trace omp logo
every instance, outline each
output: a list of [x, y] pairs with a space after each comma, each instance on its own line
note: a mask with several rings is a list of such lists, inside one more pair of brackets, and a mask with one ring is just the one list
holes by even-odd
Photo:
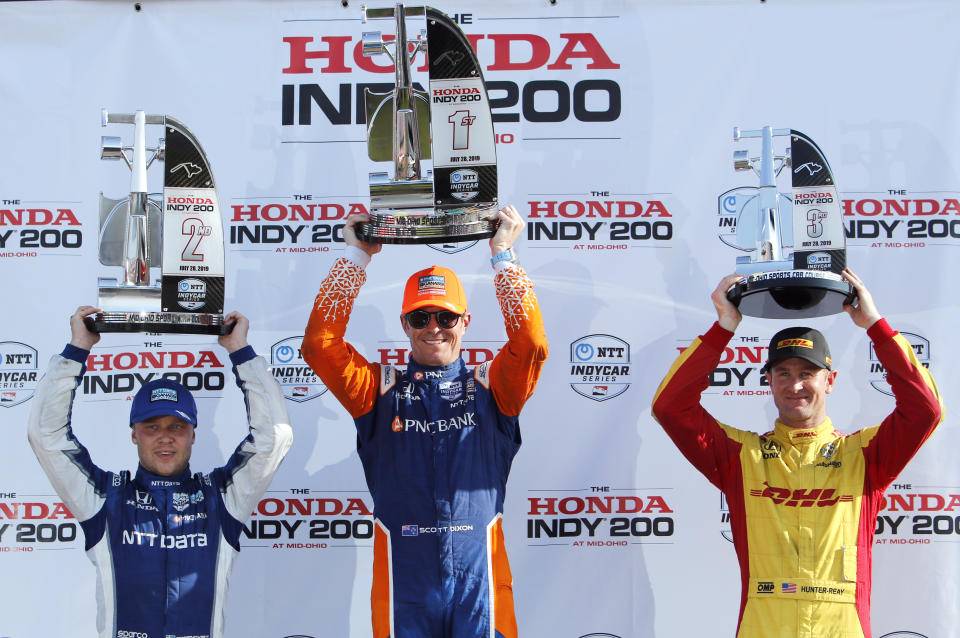
[[758, 581], [757, 586], [757, 593], [765, 594], [769, 593], [773, 593], [775, 587], [773, 582], [769, 581]]
[[[893, 396], [893, 391], [886, 379], [886, 372], [877, 355], [871, 342], [869, 350], [869, 370], [870, 385], [875, 389], [885, 394]], [[907, 332], [900, 332], [901, 336], [907, 340], [921, 365], [926, 368], [930, 368], [931, 356], [931, 345], [929, 340], [918, 334]]]
[[37, 351], [32, 347], [21, 342], [8, 341], [0, 343], [0, 407], [11, 407], [27, 401], [33, 396], [39, 377], [37, 365]]
[[808, 490], [773, 487], [764, 482], [765, 488], [761, 490], [755, 489], [750, 490], [750, 495], [755, 497], [768, 498], [778, 505], [784, 505], [788, 507], [831, 507], [840, 502], [853, 502], [853, 495], [836, 495], [836, 489], [812, 489]]
[[285, 397], [289, 400], [297, 402], [304, 402], [323, 395], [328, 389], [304, 360], [301, 351], [303, 336], [296, 336], [283, 339], [271, 345], [270, 357], [271, 372], [281, 387]]

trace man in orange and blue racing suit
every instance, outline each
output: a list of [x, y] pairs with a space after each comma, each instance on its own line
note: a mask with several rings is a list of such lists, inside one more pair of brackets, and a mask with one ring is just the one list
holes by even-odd
[[366, 215], [350, 216], [343, 231], [347, 248], [321, 286], [303, 339], [302, 355], [355, 420], [358, 450], [374, 505], [375, 526], [372, 616], [374, 638], [515, 638], [517, 634], [512, 588], [501, 523], [507, 475], [521, 442], [518, 415], [533, 392], [548, 351], [543, 325], [532, 283], [517, 262], [512, 246], [526, 224], [512, 205], [498, 212], [499, 229], [490, 241], [496, 291], [505, 320], [508, 342], [493, 360], [471, 369], [460, 356], [462, 337], [471, 319], [462, 285], [453, 271], [436, 266], [414, 273], [405, 286], [400, 320], [411, 347], [411, 358], [406, 370], [369, 362], [343, 339], [355, 298], [366, 278], [365, 267], [381, 246], [358, 240], [354, 228]]
[[725, 294], [740, 276], [730, 274], [711, 295], [719, 320], [682, 352], [659, 387], [653, 401], [654, 416], [687, 459], [727, 496], [734, 544], [741, 570], [741, 601], [737, 638], [868, 638], [870, 634], [871, 553], [876, 518], [884, 492], [941, 421], [942, 406], [936, 386], [927, 370], [919, 363], [908, 341], [883, 320], [867, 288], [855, 274], [845, 269], [843, 276], [856, 290], [860, 304], [843, 306], [856, 325], [866, 330], [896, 398], [895, 410], [880, 423], [843, 436], [826, 415], [825, 401], [837, 378], [823, 334], [809, 328], [787, 328], [771, 339], [767, 361], [761, 372], [766, 374], [779, 415], [772, 430], [760, 436], [719, 422], [699, 404], [700, 396], [742, 317]]

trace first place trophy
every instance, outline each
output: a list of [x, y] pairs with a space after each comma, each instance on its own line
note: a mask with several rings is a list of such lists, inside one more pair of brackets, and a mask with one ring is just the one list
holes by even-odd
[[[767, 126], [760, 130], [746, 131], [734, 128], [734, 140], [761, 138], [761, 155], [752, 158], [747, 150], [734, 151], [735, 170], [752, 170], [761, 178], [759, 187], [743, 187], [729, 191], [720, 196], [720, 214], [737, 213], [735, 231], [719, 237], [727, 244], [753, 254], [737, 257], [736, 272], [746, 276], [729, 290], [727, 296], [743, 314], [762, 318], [791, 319], [825, 316], [841, 312], [845, 303], [851, 303], [855, 296], [854, 288], [842, 278], [840, 273], [846, 266], [845, 237], [838, 195], [832, 172], [820, 148], [807, 135], [791, 129], [777, 129]], [[792, 193], [788, 196], [778, 192], [776, 178], [787, 166], [792, 168]], [[790, 145], [783, 155], [774, 155], [773, 140], [775, 136], [790, 136]]]
[[[222, 225], [215, 183], [205, 154], [195, 136], [181, 123], [168, 115], [149, 115], [140, 110], [130, 114], [109, 113], [104, 109], [101, 124], [132, 124], [135, 128], [133, 146], [124, 146], [119, 137], [105, 136], [101, 142], [101, 159], [124, 160], [132, 173], [129, 197], [115, 200], [100, 194], [99, 235], [99, 261], [106, 266], [121, 266], [123, 279], [99, 278], [99, 305], [102, 310], [87, 321], [96, 332], [151, 332], [155, 333], [226, 334], [232, 326], [223, 324], [224, 288], [224, 249]], [[147, 194], [147, 169], [156, 159], [164, 163], [164, 187], [161, 200]], [[146, 147], [146, 129], [149, 124], [163, 127], [164, 135], [154, 149]], [[151, 269], [157, 267], [162, 271], [159, 283], [151, 279]]]
[[[497, 210], [497, 174], [495, 140], [488, 96], [477, 57], [468, 39], [452, 19], [432, 7], [406, 7], [398, 3], [393, 8], [363, 9], [365, 18], [395, 18], [396, 38], [385, 42], [380, 32], [364, 32], [361, 39], [364, 56], [388, 54], [395, 64], [395, 88], [389, 93], [364, 92], [369, 156], [372, 161], [392, 161], [394, 175], [382, 172], [370, 173], [371, 221], [358, 227], [359, 238], [369, 242], [403, 244], [457, 242], [493, 236], [496, 228], [494, 220]], [[418, 52], [426, 52], [429, 42], [429, 92], [414, 88], [410, 66]], [[425, 17], [426, 28], [417, 39], [407, 40], [407, 17]], [[427, 159], [432, 160], [432, 172], [421, 164]]]

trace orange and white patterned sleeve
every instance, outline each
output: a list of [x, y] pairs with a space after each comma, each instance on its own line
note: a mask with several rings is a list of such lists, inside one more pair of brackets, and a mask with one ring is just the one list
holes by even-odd
[[495, 288], [504, 318], [508, 341], [491, 363], [490, 375], [492, 392], [499, 408], [505, 415], [512, 416], [518, 415], [527, 399], [533, 394], [548, 352], [548, 344], [545, 334], [543, 322], [533, 284], [527, 274], [520, 266], [507, 262], [501, 262], [496, 265]]
[[351, 311], [360, 289], [366, 280], [364, 268], [369, 259], [363, 251], [348, 246], [345, 256], [337, 259], [320, 287], [306, 329], [302, 344], [302, 353], [305, 360], [351, 415], [355, 418], [371, 410], [377, 397], [380, 377], [380, 366], [369, 362], [343, 339]]

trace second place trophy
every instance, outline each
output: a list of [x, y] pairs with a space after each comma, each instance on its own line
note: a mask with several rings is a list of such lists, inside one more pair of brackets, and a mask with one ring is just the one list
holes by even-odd
[[[224, 291], [224, 242], [218, 195], [208, 160], [197, 139], [182, 123], [167, 115], [150, 115], [141, 110], [129, 115], [102, 111], [102, 125], [119, 124], [134, 125], [133, 144], [124, 146], [120, 137], [104, 136], [101, 142], [101, 159], [123, 160], [132, 171], [129, 197], [114, 199], [100, 195], [99, 234], [99, 261], [106, 266], [119, 266], [122, 270], [121, 278], [99, 278], [98, 306], [103, 310], [87, 321], [96, 332], [145, 332], [160, 333], [225, 334], [232, 327], [223, 323]], [[155, 161], [163, 163], [163, 193], [158, 197], [148, 192], [147, 170]], [[147, 126], [159, 126], [164, 133], [154, 148], [146, 147]], [[156, 281], [151, 270], [160, 269], [160, 281]]]

